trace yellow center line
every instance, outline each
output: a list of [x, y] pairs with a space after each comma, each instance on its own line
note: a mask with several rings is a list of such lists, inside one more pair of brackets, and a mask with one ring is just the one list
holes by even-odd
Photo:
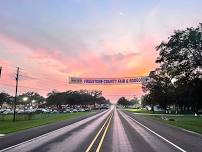
[[106, 128], [103, 135], [97, 148], [96, 152], [99, 152], [105, 137], [108, 129], [109, 127], [110, 121], [111, 123], [112, 116], [112, 114], [109, 120]]
[[109, 119], [112, 115], [112, 112], [108, 117], [106, 121], [105, 122], [102, 127], [96, 135], [95, 137], [85, 152], [89, 152], [96, 140], [103, 129]]

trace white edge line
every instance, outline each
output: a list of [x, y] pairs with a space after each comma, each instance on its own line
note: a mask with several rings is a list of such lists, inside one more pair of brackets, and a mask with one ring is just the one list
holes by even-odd
[[[6, 148], [1, 150], [0, 151], [1, 152], [7, 151], [8, 150], [22, 145], [28, 143], [37, 139], [48, 135], [59, 131], [61, 129], [66, 127], [68, 126], [65, 126], [63, 127], [50, 132], [44, 134], [31, 139], [20, 143]], [[103, 111], [103, 112], [104, 113], [108, 111]], [[77, 123], [75, 122], [71, 124]], [[100, 113], [97, 114], [101, 114], [102, 112]], [[77, 122], [79, 122], [78, 120]]]
[[[188, 130], [184, 128], [179, 127], [168, 123], [164, 123], [163, 122], [156, 120], [160, 123], [162, 123], [165, 125], [167, 125], [173, 128], [178, 129], [182, 131], [187, 132], [192, 134], [197, 135], [201, 137], [202, 137], [202, 135], [199, 133], [189, 130]], [[133, 113], [135, 115], [138, 113]]]
[[173, 146], [183, 152], [187, 152], [187, 151], [178, 146], [165, 138], [160, 135], [152, 130], [141, 123], [136, 120], [130, 116], [128, 116], [129, 118], [133, 120], [140, 125], [154, 134], [165, 141]]
[[[55, 130], [45, 134], [39, 136], [26, 141], [20, 143], [6, 148], [1, 150], [0, 150], [0, 152], [8, 151], [6, 151], [13, 148], [18, 147], [18, 146], [28, 143], [37, 139], [48, 135], [55, 132], [57, 132], [60, 129]], [[61, 128], [60, 128], [61, 129]]]
[[177, 117], [181, 117], [185, 115], [181, 115], [167, 114], [156, 114], [142, 113], [132, 112], [133, 114], [140, 115], [152, 115], [156, 116], [154, 115], [159, 116], [166, 116]]

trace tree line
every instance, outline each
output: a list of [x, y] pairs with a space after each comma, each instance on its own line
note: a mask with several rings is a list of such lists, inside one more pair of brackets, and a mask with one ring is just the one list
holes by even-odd
[[197, 112], [202, 108], [202, 24], [200, 23], [197, 27], [193, 27], [182, 30], [177, 30], [169, 37], [167, 41], [160, 42], [162, 43], [155, 48], [160, 53], [156, 60], [159, 65], [155, 70], [150, 72], [149, 76], [150, 80], [149, 82], [143, 85], [143, 90], [146, 94], [142, 98], [143, 103], [152, 105], [159, 104], [162, 108], [166, 109], [170, 105], [175, 105], [176, 109], [182, 112], [186, 111]]
[[139, 104], [139, 102], [138, 98], [134, 97], [133, 99], [129, 100], [124, 97], [120, 97], [117, 102], [118, 105], [121, 105], [127, 107], [131, 105], [138, 104]]
[[[48, 93], [46, 98], [40, 95], [39, 93], [35, 92], [26, 92], [21, 94], [17, 96], [17, 103], [15, 104], [29, 104], [33, 102], [39, 105], [44, 105], [49, 106], [53, 105], [58, 107], [59, 109], [61, 106], [62, 105], [72, 105], [70, 106], [77, 105], [86, 105], [105, 104], [110, 104], [110, 101], [104, 98], [106, 97], [102, 96], [102, 91], [96, 90], [91, 91], [85, 90], [75, 91], [69, 90], [64, 92], [54, 91]], [[13, 105], [14, 101], [14, 97], [5, 92], [0, 92], [0, 108], [2, 108], [2, 106], [5, 102], [6, 103], [10, 105]], [[25, 96], [28, 99], [24, 100]]]

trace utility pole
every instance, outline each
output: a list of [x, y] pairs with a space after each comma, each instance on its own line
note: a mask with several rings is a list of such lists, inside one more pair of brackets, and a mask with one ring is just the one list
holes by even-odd
[[17, 96], [18, 86], [19, 72], [19, 67], [17, 67], [16, 80], [16, 87], [15, 94], [14, 107], [13, 120], [14, 121], [15, 121], [16, 113], [16, 108]]
[[1, 79], [2, 67], [2, 66], [0, 66], [0, 77]]

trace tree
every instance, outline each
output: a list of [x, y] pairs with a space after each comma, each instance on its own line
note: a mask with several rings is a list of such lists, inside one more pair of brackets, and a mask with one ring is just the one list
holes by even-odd
[[[47, 104], [48, 105], [55, 105], [58, 107], [56, 108], [61, 108], [62, 103], [64, 102], [64, 99], [63, 96], [64, 98], [63, 94], [54, 90], [54, 91], [51, 92], [46, 95], [49, 97], [46, 98]], [[62, 98], [63, 100], [61, 100]]]
[[[42, 104], [45, 100], [45, 98], [38, 93], [36, 92], [26, 92], [18, 96], [18, 103], [21, 103], [26, 104], [24, 103], [28, 104], [32, 104], [32, 102], [37, 102], [35, 103]], [[27, 97], [27, 101], [23, 101], [23, 97]]]
[[6, 103], [10, 104], [12, 100], [10, 99], [12, 98], [9, 94], [4, 92], [0, 92], [0, 106], [2, 109], [2, 105], [5, 103]]
[[67, 104], [71, 106], [78, 105], [86, 105], [91, 104], [100, 103], [105, 101], [105, 98], [101, 96], [102, 94], [102, 92], [97, 90], [91, 91], [90, 92], [86, 90], [74, 91], [68, 90], [70, 91], [62, 92], [53, 91], [49, 93], [48, 92], [47, 103], [49, 105], [56, 105], [58, 108], [61, 107], [62, 104]]
[[97, 99], [97, 104], [106, 104], [107, 103], [105, 97], [101, 96], [98, 98]]
[[94, 90], [89, 93], [92, 95], [94, 102], [94, 107], [95, 109], [95, 105], [98, 100], [101, 95], [102, 97], [102, 91], [96, 90]]
[[172, 98], [173, 94], [173, 91], [174, 87], [172, 83], [170, 78], [166, 72], [166, 70], [161, 68], [160, 70], [159, 68], [154, 71], [151, 71], [149, 75], [150, 79], [150, 81], [146, 84], [143, 85], [143, 88], [144, 92], [148, 92], [147, 100], [149, 99], [151, 101], [146, 101], [152, 106], [152, 109], [155, 104], [159, 104], [162, 108], [166, 110], [167, 106], [173, 102]]
[[196, 112], [202, 107], [201, 98], [202, 97], [200, 92], [201, 88], [202, 78], [202, 24], [200, 23], [198, 27], [194, 28], [188, 28], [185, 30], [178, 30], [173, 33], [167, 42], [163, 42], [156, 48], [159, 52], [159, 56], [156, 62], [160, 64], [161, 68], [165, 69], [167, 73], [171, 78], [176, 80], [175, 85], [175, 91], [179, 91], [176, 94], [178, 99], [177, 103], [181, 108], [190, 107]]
[[147, 105], [152, 105], [154, 104], [150, 102], [152, 101], [150, 94], [148, 94], [150, 93], [146, 94], [141, 97], [141, 101], [143, 101], [141, 103], [143, 107]]
[[120, 99], [119, 97], [117, 104], [124, 106], [129, 106], [130, 104], [130, 103], [125, 97], [121, 97]]
[[137, 97], [134, 97], [134, 98], [130, 100], [130, 104], [132, 105], [137, 104], [139, 104], [139, 101]]

